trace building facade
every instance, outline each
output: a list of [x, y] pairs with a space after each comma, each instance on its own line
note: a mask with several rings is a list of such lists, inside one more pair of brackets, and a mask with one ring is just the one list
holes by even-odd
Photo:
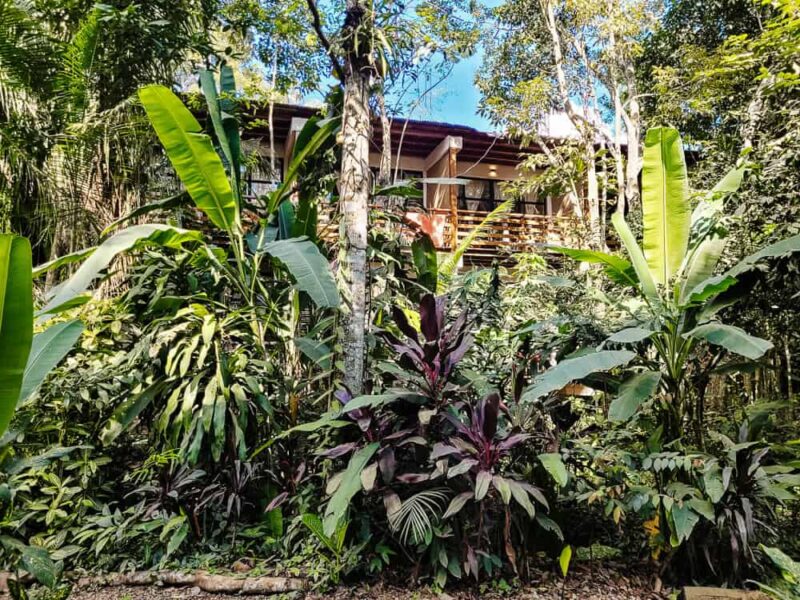
[[[482, 228], [480, 237], [471, 244], [468, 258], [479, 260], [564, 243], [570, 227], [575, 226], [573, 200], [567, 197], [540, 197], [515, 190], [508, 184], [522, 178], [535, 177], [536, 173], [524, 172], [520, 166], [526, 155], [543, 152], [540, 148], [461, 125], [396, 118], [391, 122], [391, 152], [392, 180], [407, 182], [420, 188], [421, 198], [404, 205], [405, 221], [411, 233], [424, 220], [433, 227], [432, 238], [439, 251], [453, 250], [501, 203], [513, 197], [513, 208]], [[270, 114], [267, 108], [258, 109], [249, 118], [247, 137], [258, 142], [260, 149], [268, 153], [270, 147], [274, 149], [275, 174], [254, 173], [248, 178], [249, 193], [256, 195], [266, 192], [282, 175], [291, 158], [294, 141], [308, 118], [317, 113], [315, 108], [285, 104], [274, 104]], [[369, 165], [376, 174], [381, 160], [383, 134], [380, 121], [374, 120]], [[272, 122], [272, 138], [268, 127]]]

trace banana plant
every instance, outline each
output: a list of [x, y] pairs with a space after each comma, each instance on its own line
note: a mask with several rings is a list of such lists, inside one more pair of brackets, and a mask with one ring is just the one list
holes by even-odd
[[521, 397], [529, 402], [558, 389], [566, 383], [594, 373], [630, 365], [628, 373], [609, 409], [609, 417], [619, 422], [630, 419], [645, 402], [654, 397], [665, 441], [674, 441], [690, 431], [702, 437], [703, 396], [689, 380], [716, 367], [727, 352], [755, 362], [771, 349], [773, 344], [720, 321], [720, 310], [743, 296], [747, 283], [740, 277], [765, 259], [783, 256], [800, 250], [800, 235], [772, 244], [720, 274], [715, 273], [727, 241], [726, 220], [723, 210], [725, 197], [738, 189], [745, 173], [742, 165], [731, 171], [691, 209], [688, 179], [680, 134], [672, 128], [658, 127], [647, 131], [644, 148], [642, 188], [643, 240], [641, 248], [620, 212], [610, 218], [628, 258], [591, 250], [554, 248], [558, 252], [579, 261], [602, 265], [609, 278], [632, 291], [638, 303], [619, 305], [631, 317], [625, 328], [611, 335], [598, 349], [564, 361], [543, 374]]
[[[283, 182], [267, 199], [267, 210], [257, 230], [249, 232], [242, 220], [243, 200], [241, 190], [241, 142], [232, 104], [235, 91], [232, 69], [224, 65], [220, 70], [219, 90], [212, 71], [201, 71], [200, 78], [212, 135], [208, 135], [192, 113], [169, 88], [159, 85], [145, 86], [139, 90], [139, 99], [184, 189], [180, 194], [138, 209], [107, 228], [101, 244], [37, 267], [34, 273], [38, 275], [72, 262], [82, 261], [82, 265], [73, 276], [50, 293], [40, 315], [42, 321], [54, 310], [76, 305], [86, 300], [85, 294], [94, 280], [104, 272], [118, 254], [149, 244], [173, 248], [189, 246], [201, 254], [224, 275], [249, 307], [257, 307], [259, 298], [268, 297], [270, 289], [262, 274], [265, 259], [275, 259], [275, 268], [284, 268], [294, 280], [295, 289], [306, 294], [320, 307], [333, 308], [339, 305], [339, 294], [327, 260], [312, 239], [302, 236], [278, 238], [277, 216], [289, 200], [304, 161], [333, 140], [339, 124], [336, 119], [312, 119], [301, 132]], [[161, 224], [136, 225], [114, 232], [115, 228], [133, 218], [140, 217], [151, 211], [178, 207], [188, 202], [203, 212], [211, 225], [224, 233], [228, 241], [226, 251], [215, 247], [201, 233]]]
[[22, 237], [3, 233], [0, 237], [0, 437], [6, 430], [18, 403], [28, 398], [44, 380], [46, 376], [68, 353], [82, 333], [83, 325], [78, 321], [65, 321], [52, 326], [34, 336], [34, 319], [31, 248], [29, 241]]

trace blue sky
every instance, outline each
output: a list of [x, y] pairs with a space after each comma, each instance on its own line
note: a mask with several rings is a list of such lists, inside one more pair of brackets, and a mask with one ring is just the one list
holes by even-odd
[[412, 118], [431, 120], [470, 126], [480, 130], [488, 131], [492, 129], [490, 123], [483, 117], [477, 114], [478, 105], [480, 94], [474, 83], [474, 76], [482, 61], [482, 56], [478, 53], [469, 59], [457, 63], [448, 77], [436, 89], [429, 100], [413, 114]]

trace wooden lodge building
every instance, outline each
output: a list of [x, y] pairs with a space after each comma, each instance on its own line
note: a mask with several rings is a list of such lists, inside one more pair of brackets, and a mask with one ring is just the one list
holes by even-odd
[[[422, 201], [408, 202], [404, 220], [412, 231], [422, 212], [427, 213], [434, 226], [433, 240], [439, 250], [446, 251], [456, 247], [506, 197], [505, 183], [528, 175], [518, 168], [525, 155], [543, 152], [536, 146], [525, 146], [513, 140], [461, 125], [396, 118], [391, 123], [392, 174], [398, 173], [397, 180], [409, 180], [422, 189]], [[471, 247], [465, 258], [470, 262], [480, 262], [518, 252], [540, 249], [543, 245], [565, 243], [568, 231], [576, 225], [569, 198], [539, 198], [529, 194], [516, 199], [514, 209], [497, 220]], [[273, 163], [278, 173], [271, 177], [254, 173], [249, 176], [247, 192], [251, 195], [260, 195], [272, 188], [288, 164], [296, 137], [307, 119], [318, 112], [316, 108], [287, 104], [274, 104], [272, 110], [273, 143], [276, 156]], [[259, 140], [260, 147], [269, 155], [269, 116], [267, 108], [258, 108], [248, 119], [247, 138]], [[374, 120], [370, 165], [376, 174], [380, 162], [382, 133], [380, 121]]]

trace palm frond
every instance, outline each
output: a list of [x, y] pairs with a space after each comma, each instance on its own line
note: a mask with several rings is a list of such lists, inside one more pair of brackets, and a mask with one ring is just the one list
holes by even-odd
[[399, 509], [389, 514], [389, 525], [393, 533], [398, 534], [400, 542], [404, 544], [421, 542], [432, 532], [434, 524], [440, 519], [449, 496], [449, 490], [444, 487], [419, 492], [403, 500]]
[[[492, 224], [501, 219], [504, 215], [512, 210], [514, 205], [514, 199], [508, 199], [501, 203], [484, 218], [465, 238], [453, 252], [445, 257], [439, 267], [439, 278], [440, 276], [439, 288], [446, 287], [455, 272], [457, 267], [463, 256], [476, 241], [486, 235], [487, 231]], [[439, 289], [440, 293], [445, 290]]]

